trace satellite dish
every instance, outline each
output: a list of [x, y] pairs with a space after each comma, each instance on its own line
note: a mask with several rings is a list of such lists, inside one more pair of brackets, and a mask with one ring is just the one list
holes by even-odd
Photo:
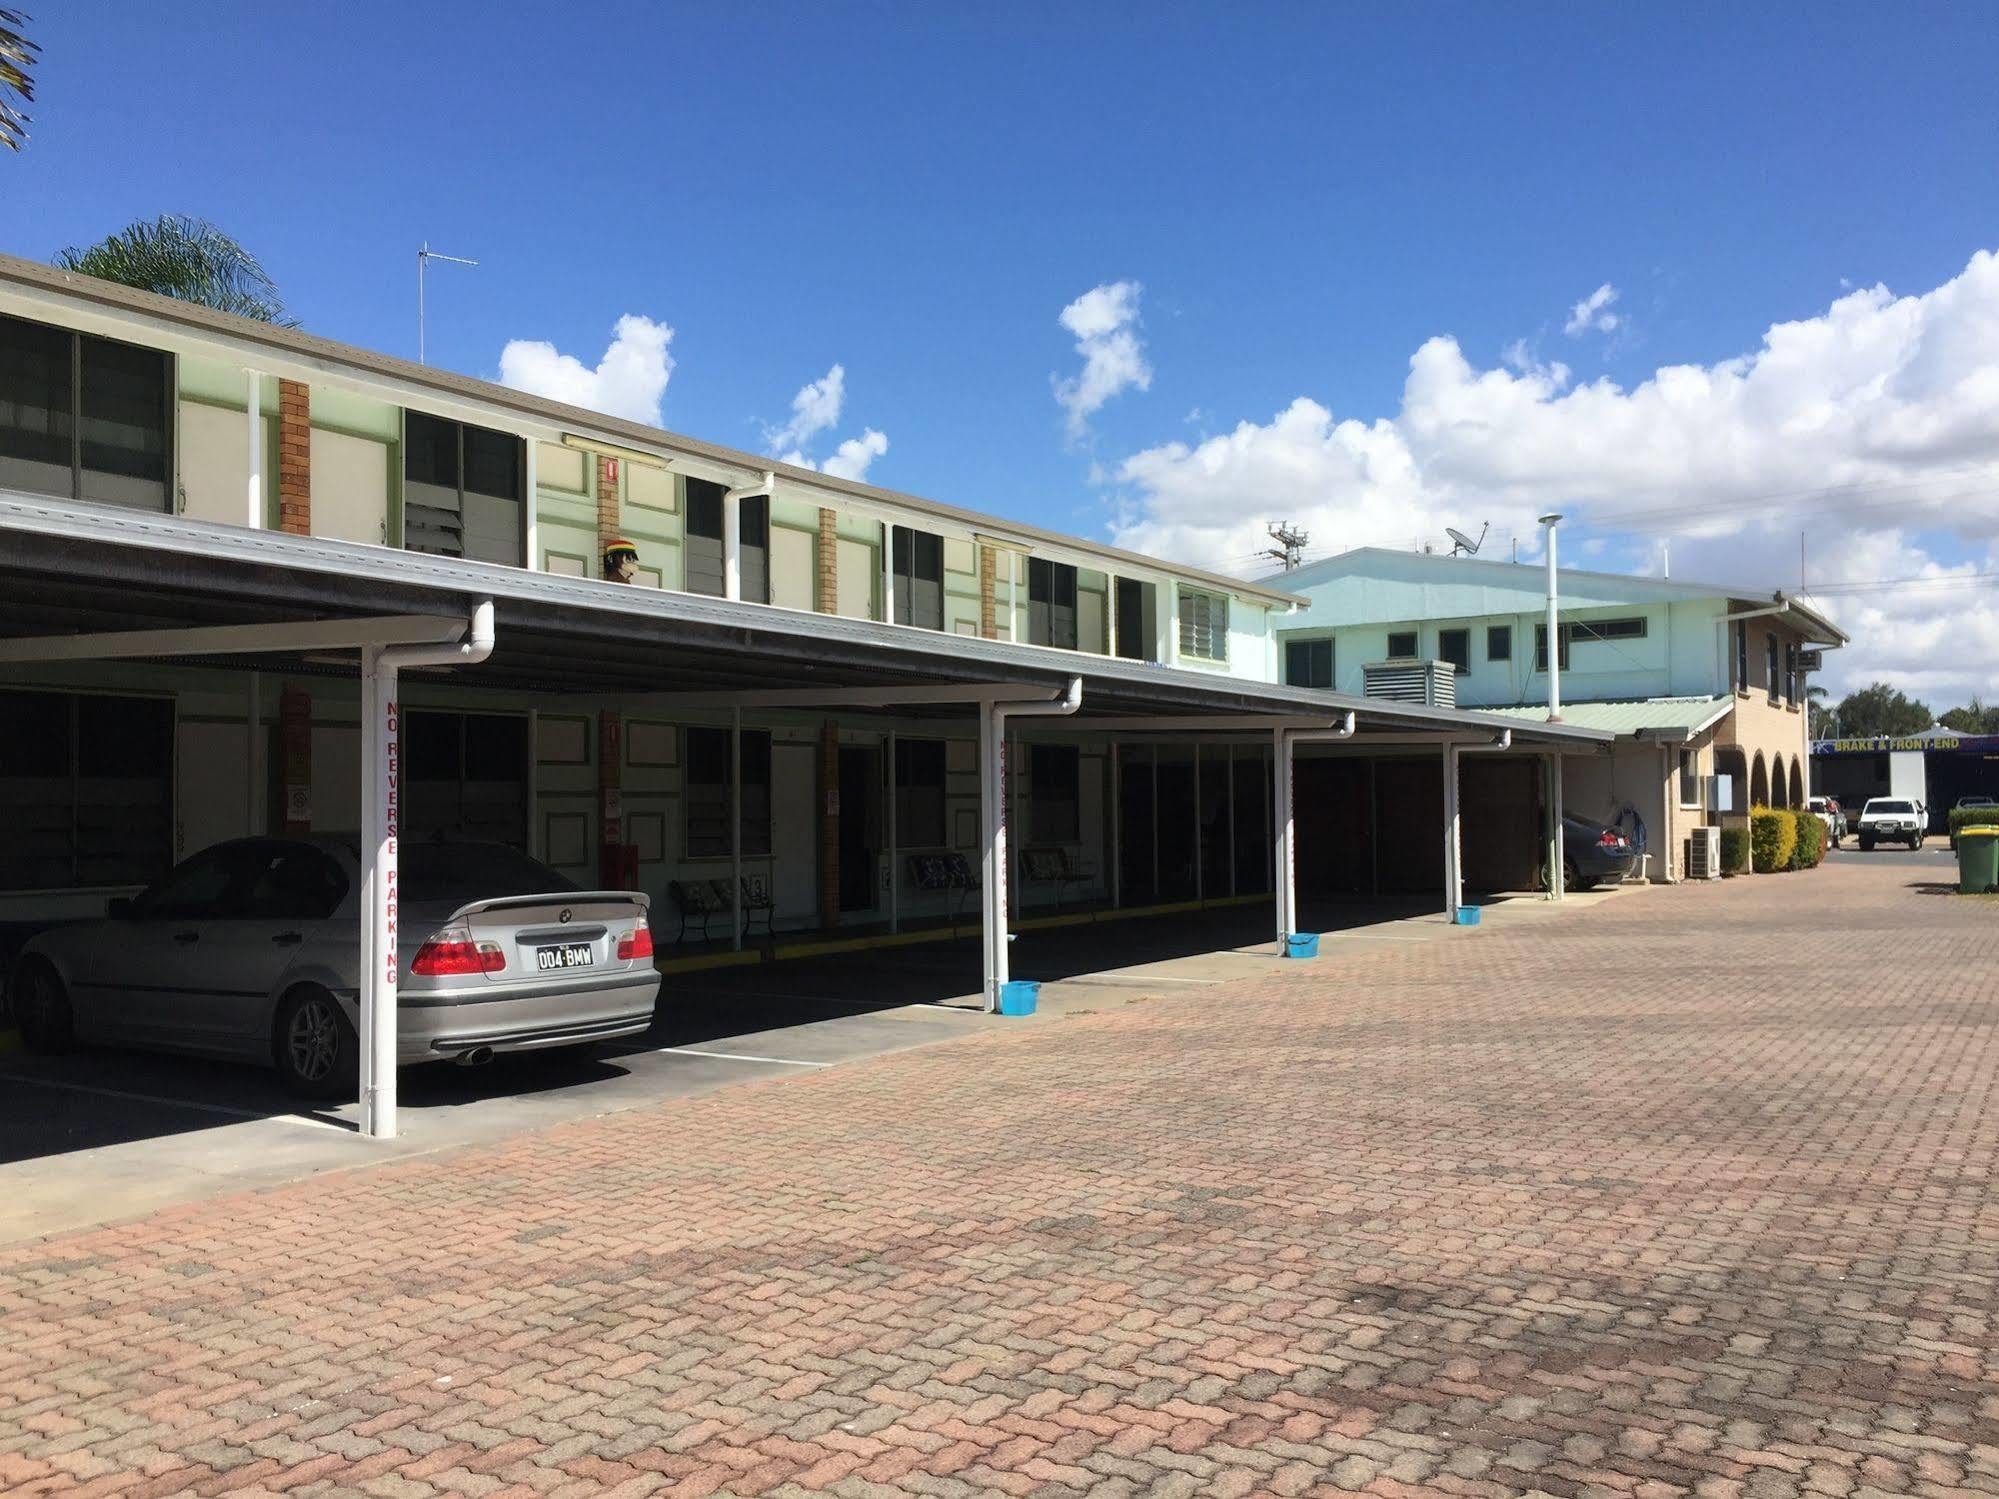
[[1445, 527], [1447, 534], [1453, 542], [1452, 556], [1460, 554], [1473, 555], [1477, 554], [1489, 529], [1489, 522], [1482, 528], [1480, 537], [1475, 541], [1463, 532], [1453, 527]]

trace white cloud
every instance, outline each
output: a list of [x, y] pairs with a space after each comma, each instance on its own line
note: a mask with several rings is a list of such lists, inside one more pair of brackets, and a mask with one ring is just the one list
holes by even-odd
[[1076, 350], [1083, 360], [1083, 369], [1070, 378], [1053, 377], [1054, 398], [1065, 409], [1070, 437], [1079, 439], [1087, 428], [1088, 418], [1119, 393], [1128, 388], [1149, 389], [1152, 376], [1137, 329], [1142, 288], [1138, 282], [1128, 280], [1101, 284], [1071, 302], [1059, 315], [1059, 324], [1076, 337]]
[[836, 362], [821, 379], [807, 383], [792, 398], [792, 417], [781, 426], [764, 430], [769, 451], [800, 449], [819, 433], [838, 425], [844, 402], [844, 367]]
[[784, 463], [856, 482], [863, 481], [870, 464], [888, 451], [889, 439], [878, 429], [866, 426], [861, 435], [840, 442], [822, 464], [808, 452], [815, 438], [837, 426], [844, 410], [845, 374], [843, 365], [834, 363], [824, 377], [804, 385], [792, 399], [792, 417], [780, 427], [765, 427], [766, 449]]
[[1619, 293], [1611, 283], [1604, 283], [1587, 297], [1573, 305], [1568, 321], [1564, 325], [1564, 333], [1574, 338], [1590, 331], [1609, 333], [1614, 331], [1621, 325], [1622, 317], [1608, 310], [1618, 299]]
[[1534, 555], [1537, 512], [1562, 507], [1577, 530], [1610, 537], [1629, 565], [1650, 565], [1661, 533], [1671, 534], [1674, 576], [1769, 588], [1797, 586], [1801, 530], [1822, 605], [1855, 636], [1851, 647], [1828, 654], [1827, 684], [1836, 691], [1881, 675], [1916, 683], [1939, 708], [1990, 682], [1985, 666], [1999, 651], [1999, 588], [1931, 585], [1843, 593], [1837, 584], [1999, 569], [1999, 256], [1980, 251], [1957, 277], [1922, 295], [1897, 297], [1879, 285], [1844, 294], [1817, 316], [1770, 327], [1755, 350], [1709, 365], [1664, 366], [1628, 390], [1606, 379], [1572, 386], [1568, 370], [1516, 348], [1509, 367], [1476, 368], [1451, 337], [1433, 337], [1412, 355], [1398, 411], [1370, 422], [1341, 417], [1304, 395], [1264, 422], [1246, 421], [1197, 443], [1173, 441], [1132, 454], [1116, 467], [1112, 535], [1121, 546], [1251, 574], [1266, 520], [1281, 514], [1312, 531], [1312, 556], [1366, 544], [1398, 546], [1442, 538], [1442, 526], [1493, 523], [1487, 554], [1505, 556], [1510, 532]]
[[865, 428], [861, 436], [842, 441], [822, 466], [824, 472], [832, 476], [858, 482], [864, 480], [867, 471], [873, 460], [885, 454], [889, 445], [887, 437], [877, 429]]
[[663, 396], [676, 363], [667, 349], [675, 333], [671, 326], [629, 313], [618, 320], [611, 343], [594, 369], [546, 341], [517, 339], [508, 341], [500, 356], [500, 383], [529, 393], [617, 417], [655, 425], [661, 424]]

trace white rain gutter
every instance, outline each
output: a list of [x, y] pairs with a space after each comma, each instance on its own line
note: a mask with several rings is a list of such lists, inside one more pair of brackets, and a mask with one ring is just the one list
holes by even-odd
[[1062, 694], [1051, 700], [1023, 702], [990, 701], [980, 713], [980, 790], [983, 833], [982, 862], [983, 1008], [990, 1014], [998, 1009], [1001, 987], [1009, 981], [1007, 914], [1007, 882], [1009, 866], [1007, 847], [1008, 802], [1006, 738], [1006, 723], [1014, 717], [1055, 717], [1075, 714], [1082, 700], [1082, 677], [1071, 675]]
[[1444, 747], [1444, 776], [1445, 844], [1447, 919], [1455, 920], [1455, 913], [1463, 898], [1461, 823], [1458, 758], [1462, 753], [1503, 752], [1511, 749], [1513, 729], [1502, 730], [1491, 742], [1467, 744], [1450, 741]]
[[1276, 950], [1279, 957], [1285, 956], [1289, 937], [1294, 933], [1297, 920], [1294, 798], [1293, 793], [1293, 748], [1300, 743], [1335, 742], [1352, 738], [1356, 727], [1356, 711], [1349, 709], [1337, 725], [1315, 729], [1281, 725], [1273, 730], [1276, 840], [1275, 858], [1276, 912]]
[[406, 667], [471, 666], [487, 660], [496, 642], [492, 600], [480, 600], [470, 612], [466, 636], [456, 643], [367, 646], [361, 650], [362, 796], [360, 961], [358, 990], [361, 1129], [364, 1134], [384, 1138], [396, 1135], [397, 1081], [397, 993], [399, 962], [397, 940], [399, 803], [400, 795], [398, 674]]

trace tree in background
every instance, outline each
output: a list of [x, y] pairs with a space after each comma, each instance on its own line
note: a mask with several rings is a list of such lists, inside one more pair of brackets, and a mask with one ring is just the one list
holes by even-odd
[[1966, 735], [1999, 735], [1999, 705], [1988, 706], [1975, 694], [1967, 705], [1945, 711], [1938, 720], [1941, 726]]
[[254, 256], [230, 236], [208, 222], [183, 215], [166, 215], [154, 220], [137, 222], [85, 249], [70, 247], [58, 253], [54, 263], [65, 269], [281, 326], [296, 326], [296, 320], [286, 317], [276, 286]]
[[1843, 738], [1912, 735], [1932, 727], [1934, 720], [1928, 707], [1883, 682], [1877, 682], [1846, 696], [1835, 710], [1839, 735]]
[[33, 103], [34, 82], [29, 72], [40, 49], [19, 30], [29, 19], [24, 13], [0, 7], [0, 144], [18, 152], [26, 139], [30, 117], [14, 104], [13, 97], [23, 103]]
[[1808, 738], [1815, 740], [1831, 736], [1834, 728], [1834, 714], [1828, 705], [1829, 699], [1828, 689], [1818, 683], [1810, 683], [1806, 689], [1806, 709], [1808, 720]]

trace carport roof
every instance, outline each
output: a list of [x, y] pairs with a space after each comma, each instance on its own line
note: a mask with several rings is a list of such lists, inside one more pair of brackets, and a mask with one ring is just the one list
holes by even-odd
[[[1732, 697], [1694, 696], [1562, 704], [1563, 723], [1603, 731], [1622, 737], [1644, 734], [1654, 737], [1677, 738], [1698, 734], [1723, 717], [1734, 706]], [[1494, 708], [1487, 711], [1546, 725], [1548, 710], [1545, 704]]]
[[[969, 684], [1046, 685], [1052, 696], [1072, 675], [1083, 678], [1083, 715], [1186, 715], [1273, 715], [1325, 720], [1355, 710], [1360, 733], [1490, 734], [1510, 727], [1518, 741], [1596, 747], [1612, 736], [1584, 725], [1523, 725], [1519, 720], [1242, 680], [1214, 673], [518, 569], [507, 566], [113, 509], [0, 489], [0, 638], [235, 624], [265, 624], [395, 614], [466, 614], [482, 598], [495, 604], [497, 645], [490, 660], [457, 676], [467, 686], [558, 694], [722, 693], [770, 688], [890, 688]], [[292, 658], [257, 655], [226, 664], [283, 668]]]

